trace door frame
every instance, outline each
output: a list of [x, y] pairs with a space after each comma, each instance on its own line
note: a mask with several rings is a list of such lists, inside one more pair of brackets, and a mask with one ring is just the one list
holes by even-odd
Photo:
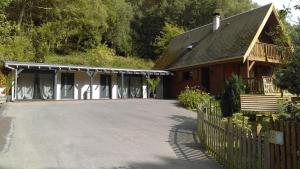
[[210, 77], [211, 79], [210, 74], [210, 67], [202, 67], [201, 70], [201, 86], [208, 92], [210, 92]]
[[[61, 97], [60, 95], [61, 100], [75, 100], [75, 73], [69, 72], [62, 72], [61, 75], [61, 87], [60, 91], [61, 89], [60, 93]], [[73, 82], [72, 86], [73, 84], [72, 95], [74, 97], [66, 98], [63, 96], [63, 89], [65, 84], [63, 84], [63, 76], [66, 74], [68, 74], [73, 76]]]
[[[112, 99], [112, 78], [111, 74], [100, 74], [99, 85], [100, 83], [99, 98], [102, 99]], [[105, 78], [109, 77], [109, 85], [108, 83], [109, 89], [109, 97], [103, 98], [101, 95], [101, 86], [102, 88], [101, 81], [102, 76], [103, 77], [107, 77]]]

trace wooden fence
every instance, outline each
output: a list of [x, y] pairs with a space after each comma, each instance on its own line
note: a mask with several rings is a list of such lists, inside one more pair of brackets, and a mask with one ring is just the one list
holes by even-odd
[[281, 131], [283, 134], [283, 140], [284, 144], [282, 145], [274, 144], [270, 144], [270, 168], [273, 169], [300, 169], [300, 123], [298, 122], [284, 121], [274, 121], [276, 122], [271, 121], [270, 126], [270, 130], [273, 131]]
[[[286, 122], [282, 121], [273, 123], [270, 124], [270, 129], [263, 133], [257, 134], [234, 125], [229, 121], [221, 117], [220, 109], [216, 104], [212, 104], [207, 107], [200, 108], [198, 112], [198, 126], [197, 124], [198, 135], [201, 143], [208, 152], [227, 169], [300, 169], [299, 155], [300, 145], [300, 127], [299, 123]], [[275, 130], [284, 132], [284, 145], [276, 145], [269, 142], [271, 136], [270, 131]]]

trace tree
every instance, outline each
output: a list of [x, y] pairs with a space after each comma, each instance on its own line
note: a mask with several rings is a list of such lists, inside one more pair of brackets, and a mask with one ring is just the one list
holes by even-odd
[[287, 89], [290, 93], [295, 94], [296, 94], [299, 99], [300, 93], [300, 52], [299, 50], [295, 52], [294, 55], [290, 61], [281, 69], [279, 71], [277, 74], [277, 80], [278, 84], [281, 89]]
[[241, 108], [240, 105], [240, 94], [244, 93], [245, 91], [245, 89], [242, 80], [237, 75], [233, 75], [231, 79], [228, 81], [226, 81], [226, 84], [224, 90], [221, 95], [221, 109], [224, 117], [230, 117], [235, 113], [239, 112]]
[[184, 28], [169, 23], [165, 23], [165, 25], [162, 29], [159, 36], [156, 38], [154, 46], [157, 48], [155, 52], [156, 52], [157, 55], [159, 55], [165, 50], [172, 39], [176, 36], [180, 34], [185, 32]]
[[123, 0], [106, 0], [103, 2], [107, 5], [108, 11], [107, 9], [108, 16], [107, 23], [109, 28], [104, 34], [103, 38], [105, 42], [106, 43], [112, 48], [116, 50], [118, 54], [124, 55], [128, 55], [131, 54], [132, 50], [132, 46], [131, 33], [130, 24], [133, 17], [133, 11], [131, 5], [126, 2]]
[[106, 18], [107, 18], [106, 10], [101, 0], [47, 0], [43, 1], [31, 0], [13, 0], [7, 8], [8, 13], [7, 14], [9, 20], [18, 23], [18, 28], [32, 37], [32, 41], [36, 51], [37, 55], [42, 55], [41, 57], [51, 50], [63, 54], [69, 53], [72, 50], [84, 51], [87, 49], [96, 47], [100, 41], [103, 33], [107, 30]]

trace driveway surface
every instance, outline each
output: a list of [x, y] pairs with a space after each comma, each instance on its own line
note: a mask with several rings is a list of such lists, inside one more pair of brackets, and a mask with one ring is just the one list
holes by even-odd
[[6, 118], [12, 118], [12, 123], [7, 143], [0, 154], [0, 168], [7, 169], [124, 169], [219, 169], [220, 167], [216, 162], [210, 159], [199, 149], [200, 145], [196, 144], [194, 135], [196, 118], [196, 114], [185, 110], [177, 106], [175, 101], [160, 100], [101, 100], [97, 101], [72, 101], [50, 102], [30, 102], [8, 103], [3, 113]]

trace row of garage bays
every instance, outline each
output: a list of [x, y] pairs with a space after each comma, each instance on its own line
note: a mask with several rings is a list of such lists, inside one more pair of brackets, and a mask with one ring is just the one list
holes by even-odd
[[12, 100], [71, 100], [94, 99], [117, 99], [140, 98], [150, 98], [152, 94], [149, 89], [149, 85], [147, 82], [146, 78], [155, 78], [159, 76], [161, 80], [156, 90], [156, 97], [160, 99], [164, 98], [163, 90], [164, 76], [170, 75], [170, 72], [165, 71], [130, 69], [97, 68], [93, 67], [74, 66], [41, 64], [37, 63], [13, 62], [5, 62], [5, 67], [12, 71], [13, 80], [12, 91]]

